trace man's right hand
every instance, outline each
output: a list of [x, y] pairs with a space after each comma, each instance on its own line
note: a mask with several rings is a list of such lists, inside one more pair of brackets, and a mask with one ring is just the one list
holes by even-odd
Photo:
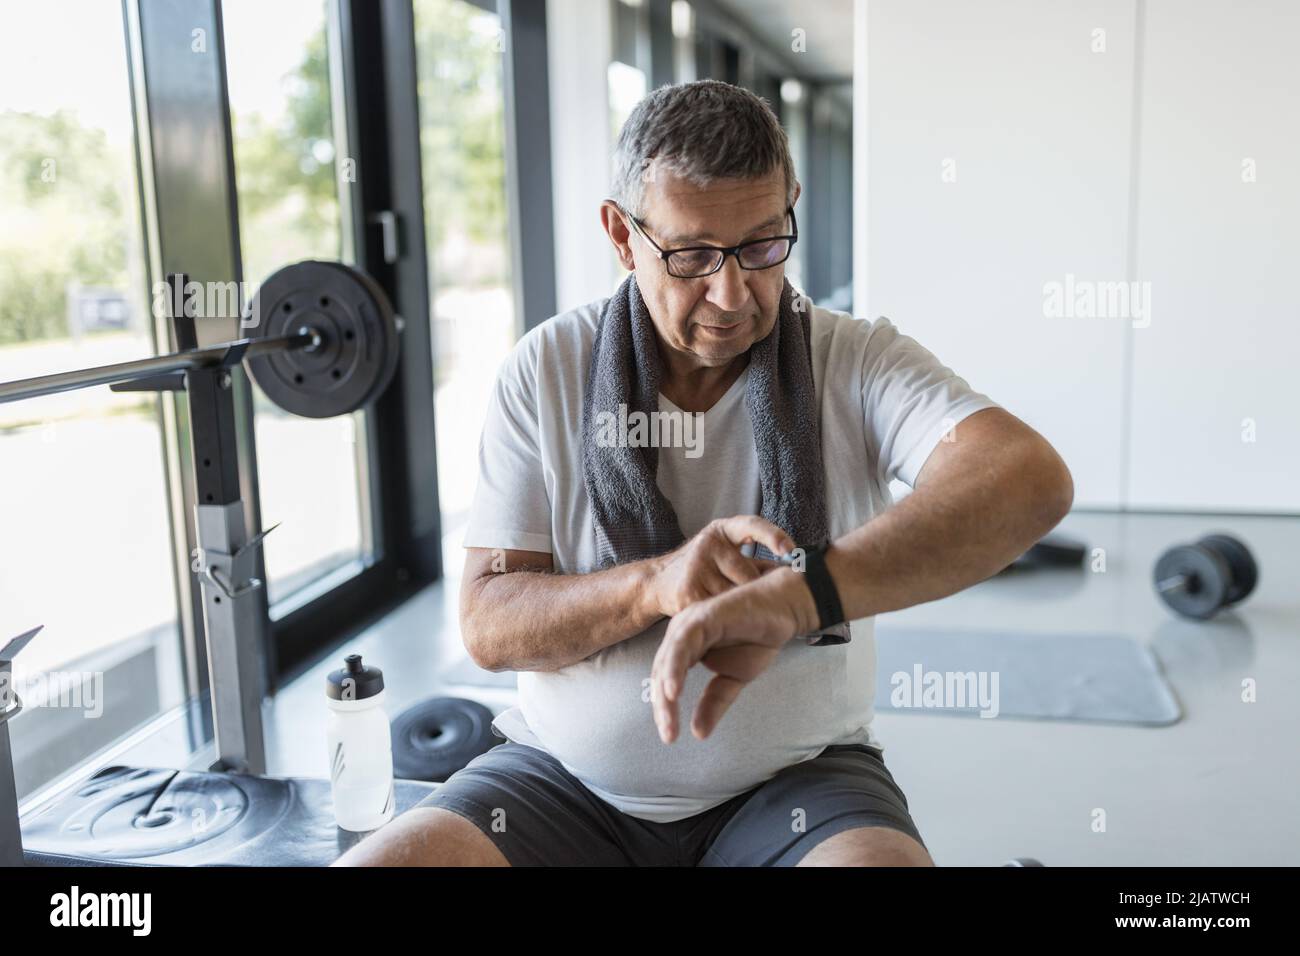
[[713, 521], [692, 538], [676, 549], [653, 559], [653, 599], [662, 616], [672, 617], [690, 605], [752, 581], [781, 565], [774, 562], [744, 556], [740, 551], [742, 544], [760, 543], [774, 554], [784, 554], [794, 549], [795, 544], [784, 531], [764, 518], [753, 515], [741, 515]]

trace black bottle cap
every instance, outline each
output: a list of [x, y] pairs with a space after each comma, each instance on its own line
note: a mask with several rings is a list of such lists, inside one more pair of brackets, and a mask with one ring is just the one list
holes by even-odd
[[361, 655], [352, 653], [345, 658], [345, 667], [330, 673], [327, 677], [326, 693], [329, 699], [338, 700], [361, 700], [376, 696], [385, 689], [382, 670], [377, 667], [363, 665]]

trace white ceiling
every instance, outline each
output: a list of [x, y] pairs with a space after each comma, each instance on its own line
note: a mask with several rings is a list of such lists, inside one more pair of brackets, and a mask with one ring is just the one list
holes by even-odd
[[[854, 0], [716, 0], [716, 5], [747, 26], [763, 42], [786, 59], [796, 63], [806, 58], [806, 68], [800, 71], [807, 76], [821, 78], [850, 79], [853, 72], [853, 16]], [[792, 51], [795, 29], [802, 29], [806, 50], [800, 54]]]

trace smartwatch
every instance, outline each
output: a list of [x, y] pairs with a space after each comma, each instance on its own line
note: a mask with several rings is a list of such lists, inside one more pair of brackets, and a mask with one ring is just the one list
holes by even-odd
[[806, 642], [812, 646], [824, 646], [848, 643], [850, 639], [849, 626], [845, 618], [838, 591], [825, 563], [825, 556], [829, 543], [804, 548], [804, 580], [814, 599], [818, 616], [818, 630], [805, 636]]

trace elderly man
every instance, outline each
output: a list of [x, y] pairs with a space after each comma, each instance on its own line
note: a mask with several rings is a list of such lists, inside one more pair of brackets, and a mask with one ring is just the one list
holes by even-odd
[[[601, 222], [628, 276], [611, 297], [558, 316], [524, 336], [501, 369], [482, 435], [479, 483], [468, 530], [460, 620], [468, 652], [485, 669], [519, 671], [519, 705], [498, 716], [493, 726], [508, 740], [470, 763], [423, 802], [354, 848], [340, 863], [522, 865], [933, 865], [872, 730], [874, 674], [873, 615], [950, 595], [1000, 570], [1063, 517], [1074, 496], [1069, 471], [1045, 439], [967, 384], [884, 318], [869, 322], [815, 307], [785, 280], [783, 265], [798, 237], [793, 207], [800, 192], [784, 132], [767, 104], [742, 88], [703, 81], [658, 89], [637, 105], [618, 138], [613, 198], [600, 207]], [[895, 505], [887, 487], [896, 478], [915, 490]]]

